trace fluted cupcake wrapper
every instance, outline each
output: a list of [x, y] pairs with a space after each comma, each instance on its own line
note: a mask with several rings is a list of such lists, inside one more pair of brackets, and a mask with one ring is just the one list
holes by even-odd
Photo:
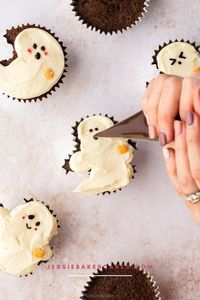
[[[73, 6], [73, 11], [75, 12], [75, 16], [79, 18], [77, 19], [83, 23], [81, 24], [84, 24], [89, 28], [92, 30], [99, 31], [100, 35], [101, 33], [105, 33], [107, 35], [108, 33], [112, 35], [114, 33], [118, 34], [116, 33], [120, 32], [123, 33], [123, 29], [125, 31], [129, 28], [131, 28], [141, 22], [143, 18], [147, 12], [149, 5], [151, 0], [148, 0], [144, 1], [143, 6], [140, 13], [131, 20], [130, 19], [130, 24], [125, 25], [127, 26], [122, 26], [116, 29], [111, 29], [105, 30], [104, 28], [94, 24], [92, 24], [92, 22], [87, 21], [87, 17], [85, 17], [78, 12], [77, 7], [77, 0], [73, 0], [71, 4], [72, 8]], [[89, 1], [84, 1], [87, 2]]]
[[[176, 39], [174, 40], [169, 40], [169, 42], [168, 43], [164, 42], [163, 45], [159, 45], [157, 50], [154, 50], [154, 55], [152, 57], [152, 63], [150, 64], [157, 66], [155, 67], [159, 70], [158, 64], [157, 61], [157, 57], [160, 51], [167, 46], [171, 44], [176, 42], [180, 42], [187, 43], [194, 47], [199, 54], [200, 54], [200, 46], [197, 46], [196, 42], [191, 42], [188, 40], [181, 39], [181, 40]], [[160, 71], [160, 73], [164, 73], [162, 72]]]
[[[80, 121], [76, 121], [75, 125], [72, 128], [72, 133], [71, 133], [74, 138], [73, 140], [75, 144], [73, 149], [72, 154], [68, 154], [68, 158], [66, 159], [65, 160], [64, 165], [61, 167], [65, 169], [67, 175], [69, 172], [73, 172], [70, 167], [70, 159], [73, 154], [79, 151], [80, 151], [80, 141], [78, 137], [78, 130], [77, 130], [80, 123], [86, 118], [91, 117], [87, 115], [87, 116], [83, 118], [82, 117]], [[103, 195], [108, 194], [115, 193], [122, 190], [122, 188], [118, 189], [111, 192], [109, 190], [99, 194], [98, 195], [102, 194]], [[128, 143], [136, 150], [137, 150], [137, 144], [135, 141], [129, 140], [128, 139]], [[111, 117], [106, 114], [102, 116], [104, 116], [107, 117], [112, 120], [114, 124], [116, 124], [118, 123], [114, 118], [113, 116]], [[134, 179], [134, 174], [137, 173], [136, 166], [134, 165], [132, 165], [133, 169], [133, 177]], [[100, 116], [103, 114], [97, 114], [99, 115], [94, 114], [91, 116]], [[89, 171], [88, 173], [90, 173]]]
[[55, 33], [51, 32], [51, 30], [47, 29], [44, 27], [39, 25], [33, 24], [28, 24], [30, 23], [26, 24], [23, 24], [17, 27], [12, 27], [11, 29], [7, 29], [6, 33], [4, 36], [6, 39], [8, 44], [11, 44], [13, 48], [13, 57], [7, 60], [4, 60], [0, 61], [0, 64], [7, 65], [9, 65], [13, 60], [17, 58], [17, 54], [14, 48], [14, 43], [16, 38], [19, 33], [26, 29], [31, 28], [37, 28], [43, 30], [47, 32], [55, 38], [60, 45], [63, 51], [65, 60], [65, 65], [63, 73], [61, 77], [55, 85], [47, 92], [46, 93], [33, 98], [25, 99], [21, 99], [13, 97], [4, 93], [2, 93], [8, 97], [6, 98], [10, 98], [14, 100], [17, 99], [20, 103], [22, 101], [26, 102], [30, 102], [40, 100], [41, 102], [44, 98], [48, 98], [49, 95], [52, 95], [52, 92], [55, 92], [57, 88], [59, 88], [62, 83], [63, 83], [63, 79], [66, 77], [67, 69], [68, 66], [67, 63], [68, 58], [67, 57], [66, 47], [64, 46], [63, 42], [59, 41], [59, 39], [56, 35]]
[[[94, 283], [95, 279], [95, 278], [100, 277], [106, 275], [105, 273], [108, 271], [113, 269], [120, 270], [126, 269], [127, 270], [137, 270], [141, 272], [144, 276], [144, 280], [145, 278], [148, 280], [155, 295], [155, 300], [162, 300], [161, 296], [160, 295], [159, 287], [154, 279], [154, 278], [149, 272], [144, 269], [140, 267], [138, 267], [134, 264], [131, 265], [128, 261], [128, 263], [121, 263], [121, 265], [118, 261], [116, 264], [112, 262], [109, 266], [108, 264], [100, 269], [98, 269], [96, 273], [94, 273], [90, 276], [89, 277], [89, 281], [87, 281], [83, 291], [82, 290], [82, 295], [79, 299], [86, 300], [92, 299], [96, 300], [96, 298], [92, 297], [90, 297], [89, 292], [92, 284]], [[113, 299], [115, 299], [113, 294]]]

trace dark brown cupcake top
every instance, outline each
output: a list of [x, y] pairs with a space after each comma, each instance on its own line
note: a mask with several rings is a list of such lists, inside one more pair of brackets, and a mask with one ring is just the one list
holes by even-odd
[[129, 27], [137, 21], [142, 15], [144, 10], [145, 4], [145, 0], [75, 0], [71, 3], [74, 7], [74, 10], [77, 14], [83, 21], [83, 23], [86, 23], [88, 27], [96, 28], [96, 30], [100, 29], [101, 32], [109, 33], [120, 31]]
[[[123, 300], [156, 300], [160, 299], [158, 295], [158, 289], [155, 285], [151, 277], [138, 268], [133, 265], [133, 266], [123, 264], [121, 265], [118, 264], [116, 265], [113, 264], [104, 268], [91, 278], [91, 280], [83, 293], [82, 299], [87, 300], [91, 299], [96, 300], [104, 299]], [[107, 276], [112, 275], [114, 276]]]

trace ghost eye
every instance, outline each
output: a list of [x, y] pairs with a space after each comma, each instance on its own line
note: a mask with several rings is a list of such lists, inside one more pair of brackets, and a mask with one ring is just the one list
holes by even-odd
[[179, 58], [186, 59], [185, 55], [184, 57], [184, 52], [181, 52], [179, 56]]
[[37, 48], [37, 44], [35, 42], [33, 45], [34, 50], [35, 49]]
[[40, 222], [36, 222], [35, 225], [35, 226], [39, 226], [40, 224]]
[[33, 220], [35, 216], [33, 215], [28, 215], [28, 219], [32, 220], [32, 218]]
[[89, 129], [89, 132], [93, 132], [93, 129]]
[[42, 46], [41, 49], [43, 51], [45, 51], [45, 46]]
[[95, 127], [95, 131], [98, 131], [100, 129], [96, 128]]
[[171, 65], [174, 65], [176, 63], [176, 59], [172, 58], [168, 59], [171, 61]]

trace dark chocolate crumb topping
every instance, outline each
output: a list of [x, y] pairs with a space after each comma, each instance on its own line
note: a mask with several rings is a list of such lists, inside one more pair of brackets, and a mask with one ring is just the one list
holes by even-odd
[[[157, 294], [156, 287], [153, 287], [153, 284], [145, 273], [134, 266], [126, 265], [113, 265], [109, 267], [98, 272], [97, 276], [92, 277], [91, 281], [86, 289], [83, 293], [82, 299], [87, 300], [91, 299], [96, 300], [102, 299], [125, 300], [154, 300], [158, 299]], [[105, 277], [101, 275], [114, 275], [111, 277]]]
[[84, 22], [90, 26], [94, 27], [106, 33], [120, 30], [125, 29], [135, 23], [142, 14], [144, 9], [145, 4], [145, 0], [74, 0], [72, 3], [75, 9], [74, 9]]

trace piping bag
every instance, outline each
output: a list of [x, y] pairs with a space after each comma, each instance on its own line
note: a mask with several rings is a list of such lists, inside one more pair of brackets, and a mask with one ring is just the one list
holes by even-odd
[[[105, 137], [114, 138], [128, 138], [136, 140], [147, 141], [158, 141], [158, 139], [150, 139], [149, 134], [148, 126], [145, 115], [144, 115], [143, 111], [139, 111], [139, 112], [120, 122], [110, 128], [96, 134], [95, 137], [98, 138], [102, 137], [107, 138]], [[197, 78], [200, 79], [200, 67], [195, 67], [197, 68], [193, 68], [193, 78]], [[173, 141], [167, 145], [167, 147], [172, 148], [174, 148], [174, 143]], [[177, 114], [175, 120], [181, 120], [179, 113], [177, 111]]]
[[113, 138], [131, 138], [137, 140], [152, 141], [149, 137], [148, 127], [146, 119], [144, 113], [141, 111], [137, 113], [109, 128], [96, 134], [95, 137], [99, 138], [100, 137], [104, 137], [104, 138], [108, 137]]
[[[158, 141], [158, 139], [150, 139], [149, 134], [148, 126], [145, 115], [144, 115], [143, 111], [139, 111], [139, 112], [122, 121], [111, 127], [107, 129], [96, 134], [95, 138], [105, 137], [104, 138], [108, 137], [111, 138], [128, 138], [136, 140], [147, 141]], [[178, 113], [175, 120], [180, 120], [180, 117]]]

